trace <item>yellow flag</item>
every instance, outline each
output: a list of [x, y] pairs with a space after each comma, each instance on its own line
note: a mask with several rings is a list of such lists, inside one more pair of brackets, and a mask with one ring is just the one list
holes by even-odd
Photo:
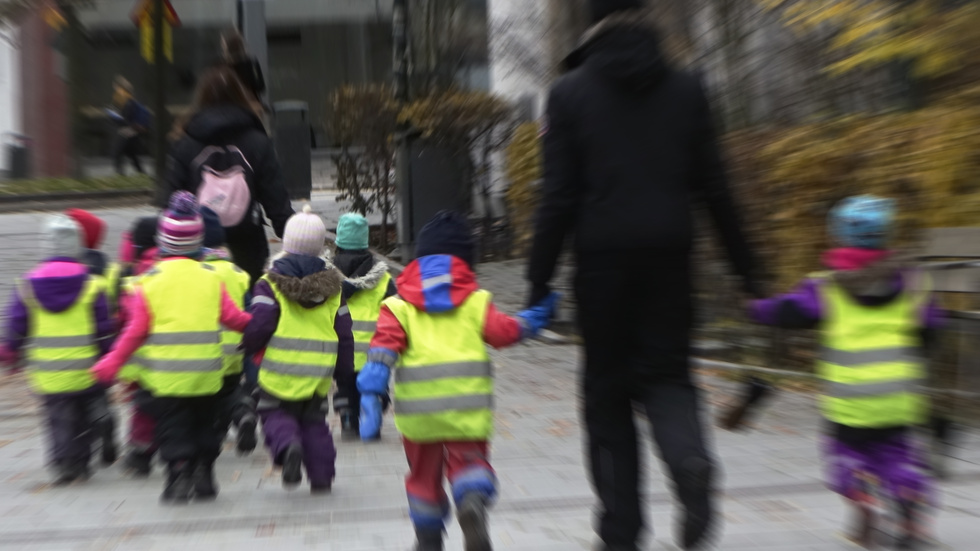
[[43, 9], [42, 16], [47, 25], [57, 31], [61, 31], [68, 25], [68, 21], [60, 10], [55, 5], [48, 5]]

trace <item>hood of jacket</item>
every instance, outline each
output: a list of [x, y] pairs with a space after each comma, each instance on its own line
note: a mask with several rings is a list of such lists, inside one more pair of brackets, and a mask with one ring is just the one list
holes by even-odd
[[92, 249], [86, 249], [82, 251], [82, 261], [88, 268], [90, 274], [95, 275], [105, 275], [109, 265], [109, 261], [106, 255], [100, 251]]
[[419, 258], [408, 265], [397, 280], [398, 294], [401, 298], [421, 310], [432, 313], [438, 313], [450, 311], [460, 306], [478, 287], [475, 274], [466, 262], [456, 257], [448, 255], [433, 255]]
[[193, 139], [203, 143], [210, 144], [230, 142], [245, 132], [252, 130], [265, 131], [261, 121], [256, 114], [236, 105], [219, 105], [203, 109], [192, 116], [185, 126], [185, 133]]
[[622, 89], [643, 94], [656, 87], [669, 72], [669, 67], [663, 55], [658, 34], [643, 20], [643, 16], [629, 10], [605, 18], [586, 31], [579, 45], [564, 61], [565, 70], [571, 70], [583, 65]]
[[827, 252], [823, 259], [824, 265], [833, 271], [832, 279], [861, 303], [869, 305], [884, 304], [894, 299], [904, 290], [907, 267], [892, 251], [884, 251], [849, 248], [837, 248]]
[[377, 261], [370, 265], [364, 265], [361, 267], [366, 269], [359, 269], [353, 272], [354, 275], [349, 275], [346, 279], [346, 283], [358, 291], [367, 290], [372, 290], [378, 287], [389, 268], [385, 262]]
[[321, 305], [331, 297], [338, 294], [342, 291], [344, 277], [326, 258], [298, 255], [284, 254], [274, 260], [268, 274], [269, 278], [286, 298], [308, 309]]
[[56, 313], [63, 312], [73, 305], [77, 300], [89, 277], [87, 266], [73, 259], [59, 258], [54, 258], [43, 263], [28, 274], [26, 278], [33, 296], [44, 309]]

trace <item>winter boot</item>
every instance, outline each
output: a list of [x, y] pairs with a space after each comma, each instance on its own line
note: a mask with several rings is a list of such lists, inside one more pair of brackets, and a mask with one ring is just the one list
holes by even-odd
[[288, 490], [295, 489], [302, 481], [302, 467], [303, 453], [302, 448], [297, 442], [289, 445], [283, 454], [282, 465], [282, 479], [283, 487]]
[[115, 424], [114, 420], [111, 416], [107, 416], [99, 422], [99, 435], [102, 445], [101, 462], [106, 466], [114, 464], [118, 457], [118, 449], [115, 438]]
[[359, 426], [359, 419], [351, 410], [346, 410], [340, 414], [341, 420], [341, 427], [342, 431], [341, 436], [342, 441], [348, 442], [360, 439]]
[[144, 478], [150, 475], [152, 468], [152, 453], [148, 451], [140, 451], [133, 449], [128, 452], [124, 462], [125, 469], [135, 477]]
[[417, 540], [417, 544], [413, 551], [443, 551], [443, 531], [423, 531], [417, 528], [416, 530]]
[[255, 416], [251, 414], [247, 414], [242, 419], [237, 428], [237, 452], [241, 455], [246, 455], [251, 453], [255, 449], [257, 444], [256, 433], [257, 421]]
[[458, 506], [458, 520], [464, 536], [464, 551], [491, 551], [492, 547], [487, 524], [487, 499], [482, 495], [472, 492], [465, 495]]
[[194, 491], [194, 465], [188, 461], [172, 462], [168, 468], [167, 477], [164, 490], [161, 496], [161, 501], [165, 504], [179, 505], [188, 503], [191, 498]]
[[708, 539], [713, 523], [713, 508], [711, 491], [713, 474], [713, 466], [707, 458], [694, 457], [686, 460], [682, 466], [682, 472], [678, 474], [679, 480], [675, 480], [678, 496], [684, 508], [677, 536], [681, 547], [685, 550], [697, 550]]
[[216, 499], [218, 492], [218, 487], [214, 478], [213, 467], [213, 463], [203, 463], [198, 465], [194, 475], [194, 498], [200, 500], [211, 500]]
[[81, 461], [75, 464], [73, 467], [75, 474], [75, 480], [80, 482], [84, 482], [88, 481], [91, 477], [91, 471], [89, 465], [89, 460], [84, 460], [86, 461]]
[[77, 476], [77, 468], [69, 462], [66, 461], [57, 463], [54, 469], [55, 473], [54, 475], [53, 484], [57, 486], [62, 486], [70, 484], [76, 480]]

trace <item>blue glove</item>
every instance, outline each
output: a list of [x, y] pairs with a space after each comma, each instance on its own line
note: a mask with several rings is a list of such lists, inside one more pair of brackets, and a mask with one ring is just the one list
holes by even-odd
[[523, 338], [530, 338], [538, 335], [540, 331], [549, 325], [555, 314], [558, 302], [562, 296], [558, 293], [552, 291], [549, 295], [535, 305], [517, 314], [517, 317], [522, 321], [524, 329]]
[[380, 395], [387, 392], [389, 387], [390, 368], [383, 363], [375, 361], [368, 361], [360, 372], [357, 377], [357, 388], [363, 394], [371, 394]]
[[379, 437], [382, 424], [382, 419], [383, 409], [381, 395], [365, 393], [361, 395], [359, 424], [360, 436], [362, 440], [373, 440]]

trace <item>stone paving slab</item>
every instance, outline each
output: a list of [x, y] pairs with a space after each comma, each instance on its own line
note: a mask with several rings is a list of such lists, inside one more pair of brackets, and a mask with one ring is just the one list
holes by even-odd
[[[222, 494], [215, 503], [167, 509], [157, 504], [163, 478], [158, 468], [148, 480], [129, 480], [117, 465], [97, 471], [90, 482], [65, 488], [50, 488], [43, 466], [44, 436], [36, 402], [18, 376], [0, 376], [0, 549], [51, 550], [227, 550], [310, 549], [354, 551], [409, 549], [413, 539], [404, 498], [405, 459], [389, 418], [382, 443], [338, 443], [338, 479], [332, 496], [314, 497], [305, 491], [285, 492], [262, 449], [248, 458], [225, 452], [216, 467]], [[497, 369], [497, 435], [493, 443], [493, 461], [501, 481], [501, 498], [491, 521], [496, 549], [538, 551], [590, 550], [594, 501], [585, 473], [577, 396], [578, 348], [531, 343], [493, 354]], [[818, 452], [819, 417], [811, 396], [786, 392], [778, 395], [752, 431], [742, 434], [712, 433], [724, 471], [724, 538], [718, 548], [728, 550], [847, 550], [839, 538], [845, 511], [839, 499], [823, 488]], [[942, 485], [942, 508], [936, 523], [945, 549], [972, 551], [980, 534], [980, 438], [970, 433], [955, 451], [954, 479]], [[0, 216], [0, 270], [9, 277], [0, 279], [0, 293], [5, 293], [13, 276], [28, 268], [36, 259], [38, 214]], [[671, 499], [653, 454], [645, 454], [643, 491], [654, 532], [645, 549], [671, 549]], [[524, 293], [519, 262], [480, 266], [481, 282], [495, 293], [502, 308], [511, 312], [521, 307]], [[712, 412], [727, 401], [734, 384], [720, 378], [704, 375], [701, 380]], [[150, 209], [100, 211], [110, 223], [110, 242], [136, 216]], [[320, 195], [312, 202], [331, 224], [341, 210], [332, 196]], [[459, 529], [451, 526], [447, 549], [462, 549]], [[653, 450], [643, 421], [638, 427], [646, 450]]]

